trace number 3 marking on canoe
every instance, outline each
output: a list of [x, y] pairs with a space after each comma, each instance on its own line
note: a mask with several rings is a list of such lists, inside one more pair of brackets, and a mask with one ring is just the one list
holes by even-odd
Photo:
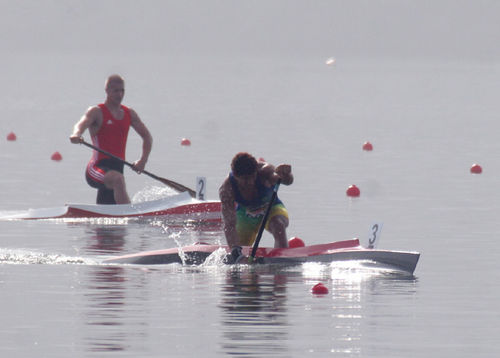
[[382, 229], [382, 223], [376, 223], [371, 226], [370, 235], [368, 242], [368, 248], [373, 249], [375, 249]]

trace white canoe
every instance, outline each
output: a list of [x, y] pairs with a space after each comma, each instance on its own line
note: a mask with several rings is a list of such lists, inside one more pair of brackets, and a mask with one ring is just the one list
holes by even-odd
[[155, 200], [129, 204], [111, 205], [85, 204], [67, 204], [61, 207], [30, 209], [26, 211], [13, 214], [2, 215], [0, 219], [7, 220], [12, 220], [16, 219], [23, 220], [52, 219], [77, 218], [126, 218], [149, 217], [164, 217], [166, 216], [175, 221], [180, 221], [191, 220], [207, 222], [221, 222], [221, 206], [220, 201], [203, 201], [191, 197], [187, 191], [179, 194]]

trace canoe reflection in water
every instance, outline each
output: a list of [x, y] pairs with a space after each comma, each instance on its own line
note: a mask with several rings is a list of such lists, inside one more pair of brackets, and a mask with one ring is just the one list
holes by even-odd
[[270, 356], [276, 357], [288, 354], [285, 344], [288, 340], [289, 324], [286, 312], [286, 295], [287, 275], [279, 273], [267, 273], [231, 270], [227, 277], [227, 284], [222, 287], [221, 322], [224, 337], [221, 349], [226, 355], [235, 355], [252, 353], [259, 357]]
[[95, 266], [91, 268], [86, 299], [87, 311], [84, 318], [86, 324], [89, 328], [84, 336], [85, 344], [87, 351], [96, 352], [123, 351], [127, 349], [127, 335], [120, 331], [130, 328], [125, 328], [126, 294], [126, 286], [123, 281], [126, 281], [126, 275], [123, 268], [116, 266]]

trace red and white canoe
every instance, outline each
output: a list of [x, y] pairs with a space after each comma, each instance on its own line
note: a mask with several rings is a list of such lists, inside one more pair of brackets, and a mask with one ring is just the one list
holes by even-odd
[[219, 201], [204, 201], [193, 198], [186, 191], [179, 194], [155, 200], [129, 204], [111, 205], [85, 204], [67, 204], [61, 207], [30, 209], [26, 211], [13, 214], [2, 215], [0, 219], [7, 220], [12, 220], [16, 219], [23, 220], [50, 219], [81, 218], [122, 218], [165, 217], [173, 221], [197, 221], [219, 223], [221, 222], [221, 205]]
[[[327, 263], [337, 261], [357, 260], [368, 261], [387, 266], [411, 273], [415, 270], [420, 254], [415, 252], [368, 249], [361, 246], [358, 239], [349, 240], [294, 248], [258, 248], [256, 253], [255, 262], [262, 264], [283, 264], [288, 265], [301, 264], [307, 262], [314, 262]], [[230, 252], [229, 247], [222, 245], [196, 244], [191, 246], [143, 252], [107, 259], [103, 263], [118, 264], [142, 264], [147, 265], [180, 263], [186, 265], [202, 265], [210, 255], [221, 249], [228, 253]], [[243, 247], [243, 255], [248, 256], [253, 247]], [[243, 259], [239, 263], [244, 263], [248, 261]]]

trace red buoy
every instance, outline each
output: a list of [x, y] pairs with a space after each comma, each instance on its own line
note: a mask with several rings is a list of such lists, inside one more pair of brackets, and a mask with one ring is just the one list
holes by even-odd
[[289, 248], [305, 247], [305, 244], [302, 239], [301, 239], [298, 237], [291, 237], [293, 238], [289, 239], [288, 244]]
[[478, 164], [473, 164], [471, 168], [470, 167], [470, 172], [474, 174], [478, 174], [482, 173], [482, 167]]
[[373, 149], [373, 145], [369, 142], [368, 141], [364, 143], [362, 149], [366, 151], [372, 151]]
[[346, 191], [346, 195], [350, 197], [359, 197], [360, 195], [360, 189], [355, 185], [350, 185]]
[[7, 136], [7, 140], [10, 141], [15, 141], [17, 138], [15, 133], [14, 132], [10, 132]]
[[191, 145], [191, 141], [190, 140], [186, 138], [182, 138], [181, 143], [182, 146], [189, 146]]
[[57, 151], [53, 153], [51, 157], [51, 160], [56, 161], [61, 161], [62, 159], [62, 155]]
[[321, 283], [319, 283], [314, 286], [313, 286], [311, 290], [313, 294], [328, 294], [329, 292], [328, 288]]

